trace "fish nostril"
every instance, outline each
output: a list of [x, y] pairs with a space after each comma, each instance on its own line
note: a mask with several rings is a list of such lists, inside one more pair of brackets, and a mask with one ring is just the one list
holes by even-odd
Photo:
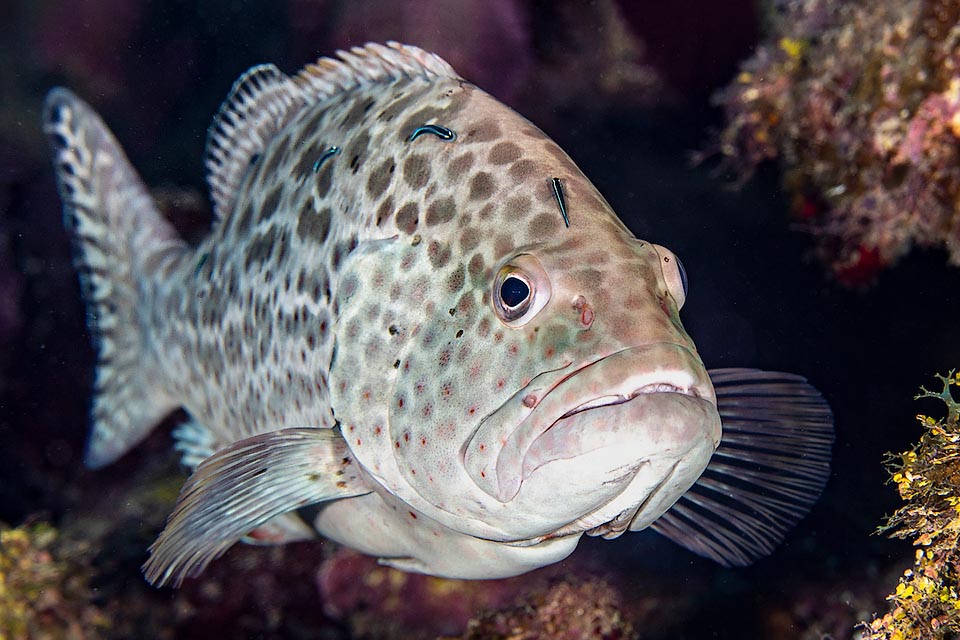
[[595, 313], [591, 306], [582, 295], [576, 297], [573, 304], [574, 309], [580, 312], [580, 322], [584, 329], [587, 329], [591, 327], [595, 318]]

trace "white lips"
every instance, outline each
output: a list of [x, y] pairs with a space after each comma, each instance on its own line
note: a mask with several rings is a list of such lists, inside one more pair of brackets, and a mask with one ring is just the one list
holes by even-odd
[[646, 384], [626, 395], [620, 394], [600, 396], [579, 405], [562, 415], [560, 419], [566, 418], [586, 410], [627, 402], [640, 395], [656, 393], [676, 393], [700, 398], [702, 396], [695, 388], [689, 387], [685, 388], [664, 382]]

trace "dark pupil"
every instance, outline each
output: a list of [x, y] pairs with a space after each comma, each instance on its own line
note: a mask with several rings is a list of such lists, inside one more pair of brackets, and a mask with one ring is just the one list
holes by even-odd
[[530, 290], [527, 284], [521, 279], [514, 277], [508, 277], [501, 285], [500, 295], [504, 305], [511, 308], [519, 305], [525, 301], [530, 294]]

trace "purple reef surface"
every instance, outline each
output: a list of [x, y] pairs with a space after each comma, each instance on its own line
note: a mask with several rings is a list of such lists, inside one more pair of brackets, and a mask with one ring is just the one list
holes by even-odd
[[789, 0], [771, 3], [770, 33], [731, 85], [716, 97], [726, 116], [726, 124], [717, 142], [717, 151], [745, 177], [766, 160], [780, 161], [785, 186], [793, 198], [793, 214], [797, 225], [814, 236], [819, 258], [840, 283], [855, 286], [871, 283], [881, 269], [894, 264], [914, 246], [945, 248], [950, 265], [960, 265], [960, 4], [955, 0], [892, 0], [839, 2], [835, 0]]

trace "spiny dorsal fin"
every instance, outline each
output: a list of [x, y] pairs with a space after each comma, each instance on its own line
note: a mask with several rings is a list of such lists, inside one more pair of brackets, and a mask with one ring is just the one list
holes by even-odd
[[336, 51], [339, 59], [323, 58], [301, 70], [295, 77], [290, 78], [269, 64], [253, 67], [237, 80], [209, 129], [205, 159], [216, 218], [221, 219], [228, 215], [234, 205], [239, 187], [248, 168], [262, 153], [269, 140], [307, 105], [362, 85], [390, 81], [403, 77], [436, 77], [459, 78], [458, 74], [440, 57], [415, 47], [389, 41], [386, 45], [372, 43], [346, 51]]
[[341, 59], [322, 58], [315, 63], [308, 65], [295, 76], [295, 81], [307, 89], [312, 98], [322, 99], [364, 84], [390, 81], [403, 77], [444, 78], [461, 79], [458, 73], [445, 61], [437, 55], [413, 46], [390, 41], [385, 44], [369, 43], [361, 47], [354, 47], [349, 51], [337, 51], [336, 55]]
[[695, 553], [712, 559], [725, 566], [742, 566], [770, 553], [786, 534], [810, 509], [829, 477], [833, 432], [833, 420], [831, 411], [819, 392], [798, 375], [749, 369], [716, 369], [708, 372], [714, 384], [723, 427], [723, 440], [698, 482], [650, 527]]
[[234, 204], [240, 184], [247, 169], [262, 152], [269, 140], [283, 127], [306, 101], [300, 88], [274, 65], [266, 64], [251, 68], [237, 80], [215, 118], [208, 132], [205, 161], [215, 214], [219, 220], [228, 215]]

